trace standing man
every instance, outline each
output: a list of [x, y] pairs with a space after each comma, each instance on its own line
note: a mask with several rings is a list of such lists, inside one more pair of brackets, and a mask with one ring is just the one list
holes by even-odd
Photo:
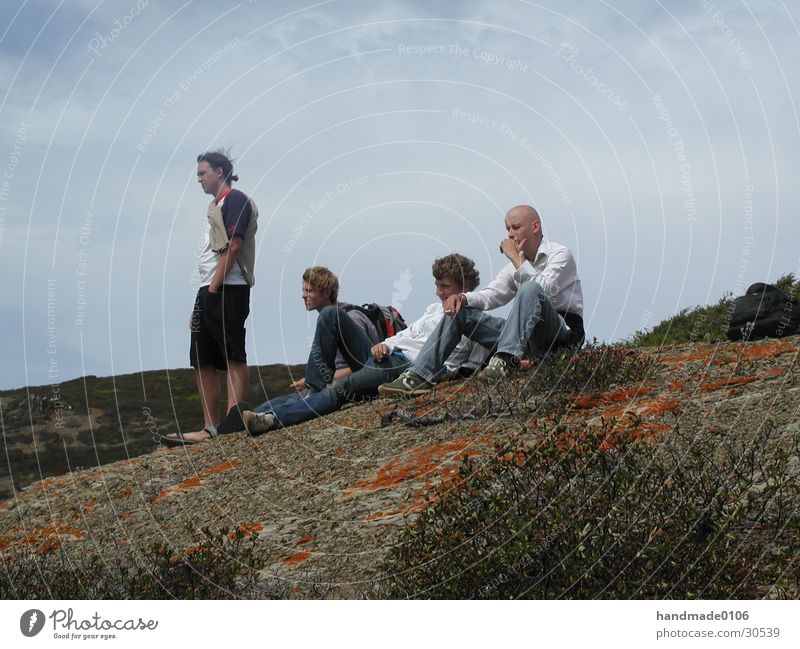
[[220, 394], [217, 371], [226, 372], [227, 405], [229, 413], [246, 398], [249, 379], [245, 347], [245, 321], [249, 314], [250, 289], [254, 284], [255, 239], [258, 211], [251, 198], [231, 186], [239, 177], [233, 173], [233, 163], [224, 151], [205, 152], [197, 157], [197, 178], [204, 192], [212, 197], [207, 214], [209, 227], [206, 243], [198, 263], [200, 284], [190, 322], [191, 337], [190, 364], [195, 369], [196, 381], [204, 418], [204, 429], [196, 433], [178, 434], [164, 438], [167, 445], [184, 445], [216, 437], [219, 418], [218, 406]]
[[[448, 357], [463, 335], [486, 348], [496, 350], [488, 365], [479, 376], [485, 380], [505, 379], [526, 354], [540, 354], [554, 347], [581, 344], [584, 338], [582, 289], [573, 255], [565, 246], [543, 239], [541, 220], [536, 210], [527, 204], [510, 209], [505, 216], [506, 237], [500, 244], [500, 250], [510, 261], [485, 288], [475, 291], [461, 292], [448, 298], [444, 303], [445, 316], [423, 347], [410, 369], [404, 372], [398, 379], [379, 388], [380, 395], [417, 395], [431, 390]], [[507, 319], [489, 315], [483, 312], [505, 305], [513, 300], [512, 309]]]

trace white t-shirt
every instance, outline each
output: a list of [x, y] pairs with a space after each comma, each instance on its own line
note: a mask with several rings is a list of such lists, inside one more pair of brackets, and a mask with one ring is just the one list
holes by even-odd
[[[200, 282], [199, 287], [210, 285], [216, 271], [220, 256], [220, 254], [213, 251], [210, 246], [210, 242], [208, 230], [208, 226], [204, 224], [204, 246], [198, 260], [198, 274]], [[238, 261], [236, 261], [225, 278], [224, 284], [233, 285], [248, 285], [240, 267]]]

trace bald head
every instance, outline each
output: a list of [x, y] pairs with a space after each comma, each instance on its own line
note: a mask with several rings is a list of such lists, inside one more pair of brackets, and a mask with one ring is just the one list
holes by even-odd
[[513, 217], [521, 219], [528, 223], [535, 221], [541, 223], [540, 217], [537, 211], [532, 206], [526, 205], [519, 205], [510, 209], [506, 214], [506, 218]]
[[541, 219], [537, 211], [529, 205], [519, 205], [510, 209], [505, 216], [505, 224], [509, 239], [515, 240], [519, 250], [524, 253], [526, 259], [534, 259], [542, 239]]

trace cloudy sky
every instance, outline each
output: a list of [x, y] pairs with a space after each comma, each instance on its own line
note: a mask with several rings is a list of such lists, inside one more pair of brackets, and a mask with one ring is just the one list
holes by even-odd
[[485, 284], [505, 263], [498, 250], [506, 209], [527, 202], [539, 208], [547, 236], [574, 249], [583, 281], [588, 335], [616, 341], [687, 306], [715, 301], [726, 291], [742, 293], [750, 283], [800, 271], [798, 67], [800, 8], [780, 1], [753, 1], [445, 2], [329, 0], [318, 2], [209, 2], [5, 0], [0, 6], [0, 253], [4, 277], [0, 285], [0, 388], [47, 384], [87, 374], [105, 375], [188, 365], [188, 319], [196, 287], [193, 276], [207, 202], [195, 179], [195, 156], [205, 149], [231, 146], [242, 188], [260, 207], [256, 280], [248, 329], [248, 352], [251, 363], [303, 362], [315, 319], [300, 302], [300, 276], [306, 265], [325, 264], [340, 274], [343, 300], [394, 303], [412, 320], [434, 299], [430, 264], [434, 258], [454, 250], [475, 258]]

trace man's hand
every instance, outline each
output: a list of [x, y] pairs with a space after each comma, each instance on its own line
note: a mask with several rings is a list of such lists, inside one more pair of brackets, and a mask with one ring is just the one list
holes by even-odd
[[517, 269], [522, 263], [522, 261], [520, 253], [527, 242], [527, 238], [518, 245], [515, 240], [511, 238], [505, 238], [500, 244], [500, 250], [514, 265]]
[[389, 348], [386, 344], [382, 343], [378, 343], [371, 348], [370, 352], [372, 356], [375, 360], [379, 362], [385, 360], [391, 353]]
[[296, 391], [298, 391], [302, 390], [305, 386], [305, 382], [304, 378], [302, 378], [298, 380], [291, 383], [290, 382], [290, 387]]
[[442, 306], [445, 314], [451, 317], [454, 317], [466, 303], [466, 297], [463, 293], [456, 295], [452, 295], [446, 299]]

